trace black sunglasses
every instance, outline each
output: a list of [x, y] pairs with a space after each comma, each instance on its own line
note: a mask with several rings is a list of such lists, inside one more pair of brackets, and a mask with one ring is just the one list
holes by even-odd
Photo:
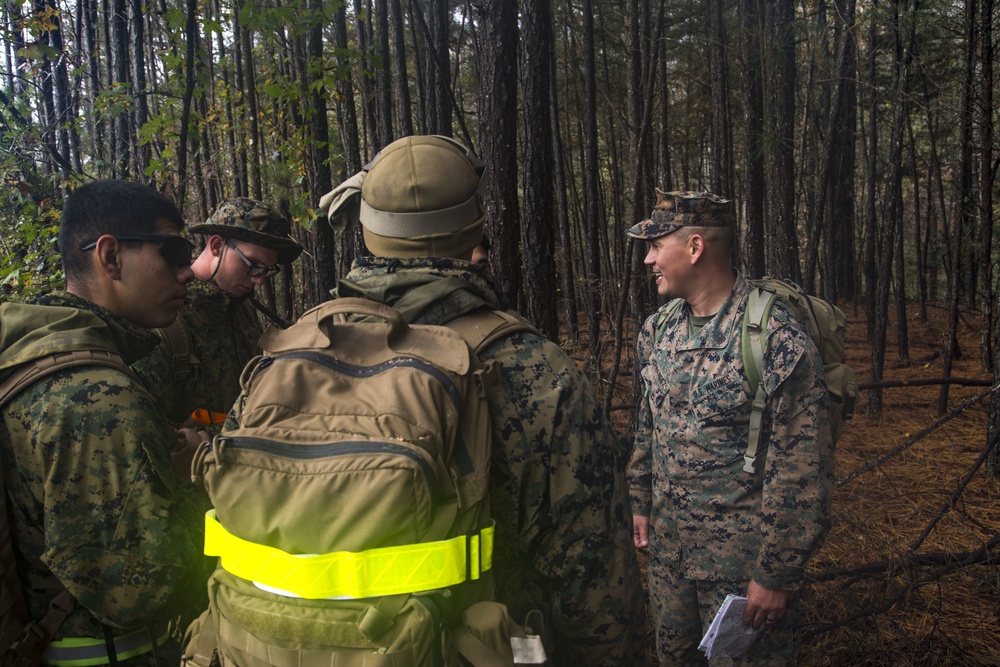
[[[168, 263], [178, 267], [187, 267], [191, 265], [193, 257], [194, 245], [186, 239], [176, 234], [146, 233], [130, 235], [115, 236], [115, 240], [123, 242], [127, 241], [157, 243], [160, 254]], [[80, 246], [81, 251], [91, 250], [95, 248], [97, 240]]]
[[239, 250], [237, 246], [230, 241], [226, 239], [226, 245], [233, 249], [248, 267], [247, 274], [250, 277], [259, 277], [268, 278], [275, 275], [280, 272], [280, 268], [276, 266], [267, 267], [254, 263]]

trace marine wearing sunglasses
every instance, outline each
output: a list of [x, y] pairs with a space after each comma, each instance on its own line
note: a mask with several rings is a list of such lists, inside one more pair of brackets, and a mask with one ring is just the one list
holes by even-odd
[[[161, 255], [167, 262], [174, 266], [183, 268], [191, 265], [193, 257], [194, 245], [184, 237], [174, 234], [150, 233], [125, 235], [113, 237], [120, 242], [133, 242], [154, 243], [158, 244], [158, 248]], [[97, 244], [96, 240], [79, 247], [82, 252], [94, 249]]]

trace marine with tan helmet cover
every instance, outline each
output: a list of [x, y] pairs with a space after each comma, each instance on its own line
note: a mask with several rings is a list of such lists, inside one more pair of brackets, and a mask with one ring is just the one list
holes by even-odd
[[189, 290], [189, 299], [172, 327], [159, 330], [162, 338], [160, 346], [136, 368], [162, 402], [168, 417], [173, 421], [214, 431], [220, 427], [239, 393], [239, 378], [246, 363], [259, 353], [258, 340], [263, 330], [257, 310], [251, 302], [255, 289], [279, 271], [279, 265], [294, 261], [302, 251], [302, 246], [290, 236], [291, 226], [287, 219], [265, 203], [243, 197], [223, 201], [205, 222], [190, 226], [191, 231], [205, 236], [205, 246], [191, 265], [196, 277]]
[[[639, 664], [644, 650], [644, 605], [638, 566], [631, 540], [631, 523], [624, 478], [625, 448], [603, 414], [585, 376], [559, 346], [535, 334], [517, 333], [495, 341], [480, 353], [481, 362], [496, 362], [502, 383], [488, 395], [493, 437], [491, 500], [496, 527], [494, 562], [498, 599], [507, 605], [513, 619], [523, 622], [533, 608], [542, 611], [549, 664], [579, 667]], [[479, 309], [504, 308], [496, 282], [486, 269], [467, 261], [481, 239], [485, 208], [479, 186], [485, 165], [459, 143], [445, 137], [421, 136], [399, 139], [382, 150], [364, 172], [351, 178], [321, 200], [334, 224], [345, 225], [360, 220], [368, 246], [376, 257], [360, 257], [336, 291], [336, 297], [364, 297], [396, 308], [410, 323], [441, 324]]]

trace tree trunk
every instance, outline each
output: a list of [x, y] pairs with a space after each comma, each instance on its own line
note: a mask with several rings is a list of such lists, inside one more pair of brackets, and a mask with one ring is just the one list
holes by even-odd
[[598, 154], [598, 139], [596, 105], [597, 92], [596, 81], [594, 26], [594, 9], [592, 0], [583, 0], [582, 8], [583, 18], [583, 48], [584, 71], [583, 92], [584, 104], [582, 119], [584, 159], [583, 168], [583, 210], [585, 273], [585, 303], [588, 331], [588, 351], [587, 368], [595, 378], [600, 374], [600, 361], [599, 356], [602, 314], [599, 306], [600, 264], [600, 229], [605, 225], [598, 194], [600, 185]]
[[496, 274], [502, 296], [511, 304], [516, 303], [521, 289], [520, 229], [518, 203], [517, 156], [515, 151], [517, 127], [517, 17], [515, 4], [509, 0], [486, 0], [478, 5], [479, 15], [478, 47], [480, 75], [479, 131], [481, 159], [489, 165], [483, 177], [486, 212], [486, 232], [490, 240], [491, 264], [503, 269]]
[[[113, 12], [111, 18], [113, 48], [112, 52], [113, 74], [113, 81], [118, 84], [127, 84], [131, 82], [129, 60], [129, 40], [126, 4], [125, 0], [112, 0]], [[126, 179], [131, 177], [129, 166], [130, 156], [129, 145], [130, 131], [128, 114], [120, 112], [114, 122], [115, 130], [113, 153], [111, 160], [114, 165], [114, 177]]]
[[982, 367], [986, 373], [993, 370], [993, 347], [997, 342], [992, 335], [994, 295], [990, 292], [993, 288], [993, 189], [995, 173], [993, 161], [994, 127], [993, 117], [994, 111], [994, 53], [993, 28], [994, 0], [979, 0], [981, 4], [979, 31], [980, 51], [979, 55], [980, 71], [978, 78], [980, 90], [978, 109], [979, 131], [979, 209], [980, 226], [979, 253], [981, 308], [980, 346]]
[[376, 65], [375, 75], [376, 91], [376, 111], [375, 142], [376, 146], [383, 147], [389, 144], [393, 140], [392, 131], [392, 105], [390, 64], [392, 60], [389, 49], [388, 5], [387, 0], [373, 0], [374, 4], [373, 19], [373, 46], [376, 55], [380, 57], [380, 64]]
[[[362, 169], [361, 149], [355, 103], [353, 79], [351, 73], [349, 57], [345, 55], [348, 45], [345, 8], [342, 3], [335, 13], [333, 30], [334, 46], [338, 67], [346, 74], [336, 79], [336, 93], [334, 97], [339, 133], [344, 153], [346, 172], [343, 177], [348, 178]], [[355, 258], [366, 253], [362, 232], [359, 224], [353, 228], [345, 230], [341, 238], [339, 258], [339, 272], [342, 276], [348, 273]]]
[[[135, 173], [144, 175], [152, 159], [151, 145], [149, 142], [143, 143], [139, 140], [139, 133], [148, 122], [150, 116], [148, 98], [149, 91], [147, 87], [146, 72], [146, 53], [147, 45], [145, 35], [145, 17], [142, 0], [130, 0], [131, 5], [133, 32], [132, 36], [133, 50], [134, 82], [133, 91], [134, 109], [133, 113], [135, 121], [132, 136], [135, 140]], [[197, 32], [187, 34], [189, 39], [193, 36], [196, 45], [198, 37]], [[184, 199], [178, 199], [178, 205], [182, 205]]]
[[[865, 271], [867, 294], [866, 304], [867, 336], [871, 351], [871, 380], [876, 381], [881, 380], [884, 357], [886, 324], [884, 314], [879, 321], [879, 293], [877, 287], [881, 256], [878, 252], [878, 240], [881, 236], [877, 212], [877, 199], [878, 107], [879, 101], [876, 85], [877, 59], [880, 46], [877, 31], [879, 3], [873, 0], [869, 21], [868, 38], [868, 80], [869, 100], [867, 162], [866, 222], [867, 226], [865, 262]], [[877, 388], [868, 393], [868, 416], [879, 416], [882, 411], [882, 390]]]
[[[318, 198], [333, 188], [333, 182], [330, 161], [330, 134], [326, 101], [331, 95], [324, 85], [321, 65], [324, 59], [323, 46], [323, 23], [322, 0], [307, 0], [307, 8], [315, 13], [315, 22], [308, 34], [308, 58], [307, 77], [310, 81], [311, 101], [309, 115], [309, 146], [311, 170], [310, 187], [313, 197], [313, 205], [318, 206]], [[314, 228], [317, 255], [315, 281], [321, 294], [320, 299], [305, 305], [310, 306], [326, 299], [330, 290], [336, 286], [337, 276], [337, 267], [334, 260], [336, 243], [333, 231], [324, 216], [320, 216]]]
[[763, 102], [763, 75], [761, 57], [761, 44], [763, 27], [761, 0], [739, 0], [738, 9], [740, 29], [740, 46], [743, 63], [741, 82], [741, 94], [743, 102], [743, 126], [744, 130], [743, 161], [745, 183], [743, 188], [744, 204], [746, 220], [743, 237], [742, 254], [745, 272], [750, 276], [762, 277], [766, 271], [764, 225], [765, 187], [763, 155], [764, 151]]
[[[728, 76], [729, 59], [728, 38], [724, 15], [723, 0], [711, 0], [705, 4], [708, 15], [709, 37], [709, 81], [712, 103], [712, 136], [711, 147], [712, 160], [711, 189], [718, 195], [729, 198], [735, 196], [735, 183], [733, 149], [732, 116], [729, 102], [730, 98], [730, 86]], [[734, 244], [733, 252], [738, 251]]]
[[[259, 129], [259, 115], [256, 85], [256, 69], [253, 57], [252, 38], [249, 27], [240, 26], [239, 35], [241, 46], [243, 63], [244, 83], [243, 94], [245, 102], [245, 110], [248, 131], [249, 155], [250, 196], [259, 200], [263, 199], [263, 186], [261, 172], [261, 137]], [[244, 0], [243, 7], [249, 2], [254, 0]]]
[[524, 110], [524, 206], [522, 244], [524, 262], [525, 314], [545, 336], [553, 340], [558, 340], [557, 303], [551, 298], [552, 288], [556, 283], [555, 265], [552, 260], [555, 251], [553, 173], [553, 150], [549, 95], [551, 87], [552, 18], [550, 0], [530, 0], [524, 4], [521, 22], [523, 34], [524, 90], [522, 95]]
[[795, 174], [794, 151], [796, 67], [795, 63], [794, 0], [775, 0], [765, 5], [772, 46], [769, 50], [770, 88], [768, 98], [771, 103], [767, 119], [770, 134], [773, 138], [767, 153], [769, 165], [768, 201], [769, 219], [774, 221], [769, 234], [765, 235], [767, 255], [767, 269], [770, 275], [801, 281], [795, 220]]
[[407, 69], [407, 55], [405, 43], [405, 31], [402, 14], [400, 0], [388, 0], [389, 4], [391, 37], [393, 44], [392, 67], [393, 91], [396, 113], [396, 137], [404, 137], [414, 134], [409, 87], [409, 79]]
[[195, 56], [197, 44], [197, 18], [198, 4], [197, 0], [186, 0], [186, 15], [185, 32], [186, 40], [185, 63], [185, 87], [182, 102], [180, 125], [180, 132], [177, 149], [177, 179], [178, 183], [176, 201], [181, 207], [185, 203], [188, 179], [187, 169], [188, 141], [190, 130], [191, 109], [195, 85]]
[[550, 75], [549, 81], [550, 89], [549, 101], [550, 105], [551, 137], [553, 149], [553, 181], [555, 197], [555, 217], [559, 241], [556, 254], [561, 279], [562, 295], [561, 301], [564, 323], [565, 339], [574, 343], [579, 337], [573, 267], [572, 259], [574, 254], [571, 241], [567, 192], [566, 171], [564, 167], [565, 154], [561, 135], [560, 110], [556, 71], [555, 38], [550, 44], [550, 55], [549, 59]]
[[[963, 88], [959, 120], [960, 134], [960, 156], [958, 187], [955, 200], [958, 204], [958, 210], [954, 216], [954, 231], [950, 239], [952, 260], [948, 276], [949, 293], [948, 298], [948, 330], [943, 363], [943, 377], [950, 377], [953, 363], [958, 347], [957, 337], [960, 288], [962, 280], [961, 261], [965, 230], [971, 229], [975, 214], [975, 205], [972, 189], [973, 160], [972, 134], [975, 63], [975, 41], [977, 22], [976, 0], [965, 0], [965, 62]], [[942, 385], [938, 402], [938, 414], [943, 415], [947, 410], [949, 385]]]
[[832, 167], [834, 172], [830, 180], [830, 211], [827, 228], [829, 232], [827, 243], [830, 259], [826, 267], [830, 277], [826, 282], [831, 288], [826, 296], [835, 301], [846, 297], [853, 299], [857, 296], [856, 270], [855, 191], [857, 125], [857, 74], [858, 62], [855, 15], [855, 0], [836, 0], [837, 14], [843, 18], [843, 23], [837, 22], [838, 29], [845, 34], [838, 42], [843, 50], [840, 58], [839, 83], [843, 97], [844, 111], [835, 127], [835, 155]]

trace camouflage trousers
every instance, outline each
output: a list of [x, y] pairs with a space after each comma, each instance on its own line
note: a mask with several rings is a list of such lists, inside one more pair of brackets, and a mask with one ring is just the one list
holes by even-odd
[[658, 558], [651, 548], [648, 571], [651, 616], [655, 629], [657, 654], [662, 667], [703, 667], [708, 665], [785, 667], [794, 665], [801, 645], [801, 635], [797, 593], [790, 593], [785, 618], [765, 628], [764, 632], [747, 655], [739, 660], [724, 659], [708, 661], [697, 647], [727, 594], [745, 595], [749, 581], [709, 581], [688, 579]]

